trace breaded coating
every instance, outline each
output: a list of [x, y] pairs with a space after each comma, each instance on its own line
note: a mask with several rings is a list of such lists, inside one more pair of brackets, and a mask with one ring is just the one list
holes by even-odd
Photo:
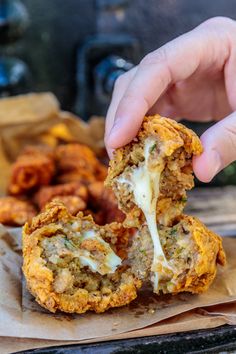
[[124, 214], [118, 207], [117, 201], [113, 192], [111, 189], [105, 188], [103, 182], [97, 182], [91, 183], [88, 187], [89, 197], [88, 202], [88, 206], [92, 212], [94, 219], [99, 225], [103, 225], [108, 224], [114, 221], [119, 222], [123, 222], [125, 218]]
[[36, 214], [36, 210], [34, 206], [30, 201], [18, 199], [18, 198], [7, 196], [9, 197], [1, 197], [0, 200], [0, 223], [10, 226], [21, 226], [25, 224], [26, 222], [31, 220]]
[[51, 199], [51, 201], [63, 203], [66, 207], [69, 213], [73, 215], [75, 215], [79, 213], [80, 211], [84, 211], [86, 208], [86, 204], [84, 200], [78, 196], [74, 195], [65, 195], [63, 196], [58, 196]]
[[[160, 262], [158, 271], [159, 279], [159, 284], [156, 293], [176, 293], [183, 292], [200, 293], [207, 290], [215, 277], [217, 269], [216, 264], [225, 265], [225, 254], [222, 247], [222, 241], [220, 237], [206, 228], [197, 218], [184, 215], [179, 218], [177, 223], [171, 227], [167, 227], [163, 226], [159, 227], [159, 233], [161, 245], [168, 263], [168, 267], [162, 267]], [[143, 225], [141, 229], [135, 235], [129, 254], [129, 259], [131, 260], [133, 273], [144, 282], [150, 282], [153, 277], [153, 272], [151, 271], [153, 255], [153, 251], [152, 240], [147, 226]]]
[[[71, 182], [73, 183], [62, 184], [51, 186], [45, 186], [41, 188], [40, 189], [35, 195], [34, 198], [35, 203], [37, 204], [40, 210], [44, 208], [44, 206], [55, 198], [59, 197], [72, 196], [76, 196], [83, 200], [85, 207], [88, 197], [88, 192], [86, 187], [82, 184], [78, 182]], [[83, 209], [79, 209], [79, 210], [83, 210], [84, 208]]]
[[37, 190], [41, 186], [50, 184], [54, 176], [55, 172], [55, 165], [53, 151], [46, 147], [33, 147], [27, 147], [19, 156], [13, 165], [8, 189], [9, 194], [14, 195], [18, 195], [30, 192]]
[[58, 171], [57, 182], [60, 183], [66, 183], [70, 182], [79, 181], [86, 183], [93, 182], [97, 180], [103, 181], [106, 177], [107, 173], [107, 169], [104, 165], [100, 163], [93, 151], [88, 147], [84, 145], [80, 144], [68, 144], [66, 145], [61, 145], [56, 148], [56, 159]]
[[82, 213], [75, 217], [71, 216], [63, 204], [54, 202], [48, 205], [45, 211], [24, 226], [23, 235], [23, 271], [26, 278], [29, 291], [33, 294], [40, 305], [52, 312], [59, 310], [71, 313], [83, 313], [89, 310], [97, 312], [103, 312], [109, 308], [126, 305], [136, 298], [138, 289], [141, 285], [141, 281], [136, 278], [125, 263], [126, 252], [122, 252], [127, 246], [130, 235], [130, 231], [123, 228], [121, 224], [114, 223], [108, 226], [100, 227], [94, 223], [91, 217], [83, 217]]
[[[117, 149], [114, 153], [113, 159], [110, 162], [110, 166], [105, 184], [113, 189], [118, 201], [120, 209], [127, 214], [126, 226], [139, 226], [145, 219], [140, 207], [136, 205], [133, 194], [131, 176], [134, 169], [145, 164], [145, 153], [148, 164], [148, 169], [153, 171], [155, 180], [159, 172], [159, 192], [156, 206], [157, 219], [160, 224], [166, 225], [170, 224], [175, 217], [181, 214], [186, 202], [186, 190], [190, 189], [194, 186], [194, 181], [192, 171], [192, 155], [199, 155], [202, 151], [202, 147], [199, 139], [195, 133], [189, 129], [173, 120], [156, 115], [155, 116], [145, 117], [141, 128], [137, 136], [133, 141], [122, 148]], [[154, 181], [148, 181], [152, 184]], [[147, 189], [147, 186], [142, 187]]]

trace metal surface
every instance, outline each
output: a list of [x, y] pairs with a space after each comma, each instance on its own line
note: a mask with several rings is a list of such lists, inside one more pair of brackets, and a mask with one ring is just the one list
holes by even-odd
[[[111, 64], [114, 65], [108, 57], [112, 55], [114, 56], [118, 56], [132, 62], [136, 63], [139, 55], [139, 45], [137, 40], [133, 37], [126, 35], [107, 35], [95, 36], [85, 40], [84, 44], [78, 47], [76, 66], [76, 85], [77, 89], [76, 100], [74, 110], [85, 119], [87, 119], [92, 115], [105, 115], [111, 94], [111, 90], [107, 96], [102, 88], [100, 79], [104, 79], [108, 78], [107, 75], [104, 71], [104, 60], [107, 58], [105, 65], [109, 64], [109, 71], [111, 68]], [[126, 62], [122, 65], [116, 64], [117, 69], [127, 70], [127, 68], [132, 66]]]
[[98, 344], [92, 344], [74, 345], [55, 347], [50, 347], [42, 349], [36, 349], [20, 352], [17, 353], [53, 354], [111, 354], [132, 354], [147, 353], [178, 354], [182, 354], [186, 353], [190, 354], [227, 353], [236, 353], [236, 326], [223, 326], [218, 328], [209, 330], [202, 330], [168, 335], [156, 336], [134, 339], [105, 342]]
[[141, 46], [140, 60], [146, 53], [157, 48], [166, 42], [191, 29], [207, 18], [219, 15], [236, 18], [236, 11], [235, 0], [216, 0], [212, 1], [196, 0], [109, 0], [22, 0], [29, 14], [30, 25], [22, 39], [17, 45], [6, 49], [7, 53], [19, 58], [26, 62], [33, 74], [34, 85], [30, 88], [37, 91], [51, 90], [58, 96], [64, 109], [70, 109], [74, 108], [75, 90], [75, 51], [89, 36], [107, 34], [111, 35], [126, 34], [137, 38]]

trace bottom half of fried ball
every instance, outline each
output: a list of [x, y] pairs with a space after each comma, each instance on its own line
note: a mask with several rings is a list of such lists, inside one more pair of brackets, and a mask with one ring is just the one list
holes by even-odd
[[135, 275], [144, 282], [153, 283], [154, 274], [157, 272], [159, 280], [158, 287], [155, 291], [157, 293], [176, 293], [183, 292], [200, 293], [206, 291], [215, 278], [217, 270], [217, 264], [224, 265], [226, 261], [221, 238], [217, 235], [208, 229], [196, 218], [185, 215], [182, 215], [174, 226], [170, 227], [159, 226], [158, 231], [161, 245], [165, 256], [166, 262], [161, 261], [153, 267], [153, 260], [154, 254], [153, 243], [147, 226], [143, 225], [134, 236], [134, 240], [129, 252], [129, 258], [132, 265], [132, 269]]

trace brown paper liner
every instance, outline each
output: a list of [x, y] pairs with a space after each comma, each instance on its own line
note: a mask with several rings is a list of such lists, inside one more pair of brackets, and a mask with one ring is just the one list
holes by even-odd
[[[1, 353], [6, 353], [34, 348], [75, 343], [84, 343], [147, 336], [216, 327], [225, 324], [236, 324], [236, 240], [232, 238], [225, 238], [223, 242], [227, 255], [227, 266], [219, 269], [216, 279], [208, 291], [200, 295], [182, 294], [175, 296], [166, 296], [158, 297], [147, 290], [140, 292], [138, 299], [128, 306], [110, 310], [103, 314], [88, 313], [81, 315], [51, 314], [41, 308], [27, 291], [21, 273], [22, 258], [21, 253], [21, 228], [9, 229], [0, 226], [0, 339]], [[59, 111], [59, 105], [56, 99], [51, 93], [21, 96], [7, 100], [0, 100], [0, 193], [4, 194], [12, 162], [26, 144], [33, 144], [45, 143], [54, 146], [61, 142], [76, 142], [88, 144], [98, 154], [102, 154], [104, 150], [103, 136], [104, 132], [104, 120], [94, 116], [87, 125], [71, 113]]]

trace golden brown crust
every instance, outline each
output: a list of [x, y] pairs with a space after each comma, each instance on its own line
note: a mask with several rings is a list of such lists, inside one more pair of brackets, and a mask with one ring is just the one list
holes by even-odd
[[[116, 307], [126, 305], [136, 298], [137, 294], [137, 290], [140, 286], [141, 282], [133, 276], [131, 272], [120, 267], [110, 278], [114, 280], [115, 288], [113, 291], [104, 285], [100, 290], [90, 291], [82, 287], [78, 287], [72, 294], [64, 292], [60, 293], [55, 291], [55, 276], [53, 272], [47, 265], [42, 256], [43, 250], [40, 241], [48, 237], [53, 237], [59, 228], [63, 228], [62, 224], [77, 222], [80, 226], [85, 220], [87, 225], [88, 229], [97, 229], [98, 228], [90, 217], [85, 217], [81, 214], [76, 217], [72, 217], [64, 206], [59, 203], [53, 202], [47, 207], [45, 212], [34, 218], [30, 224], [26, 224], [23, 231], [23, 254], [24, 258], [23, 271], [27, 281], [27, 285], [30, 291], [35, 297], [38, 303], [52, 312], [59, 310], [72, 313], [83, 313], [89, 310], [97, 312], [103, 312], [112, 307]], [[108, 229], [104, 228], [104, 235], [106, 235], [106, 229], [113, 239], [120, 243], [124, 237], [125, 233], [121, 225], [113, 223]], [[81, 247], [96, 247], [96, 243], [93, 244], [84, 242]]]

